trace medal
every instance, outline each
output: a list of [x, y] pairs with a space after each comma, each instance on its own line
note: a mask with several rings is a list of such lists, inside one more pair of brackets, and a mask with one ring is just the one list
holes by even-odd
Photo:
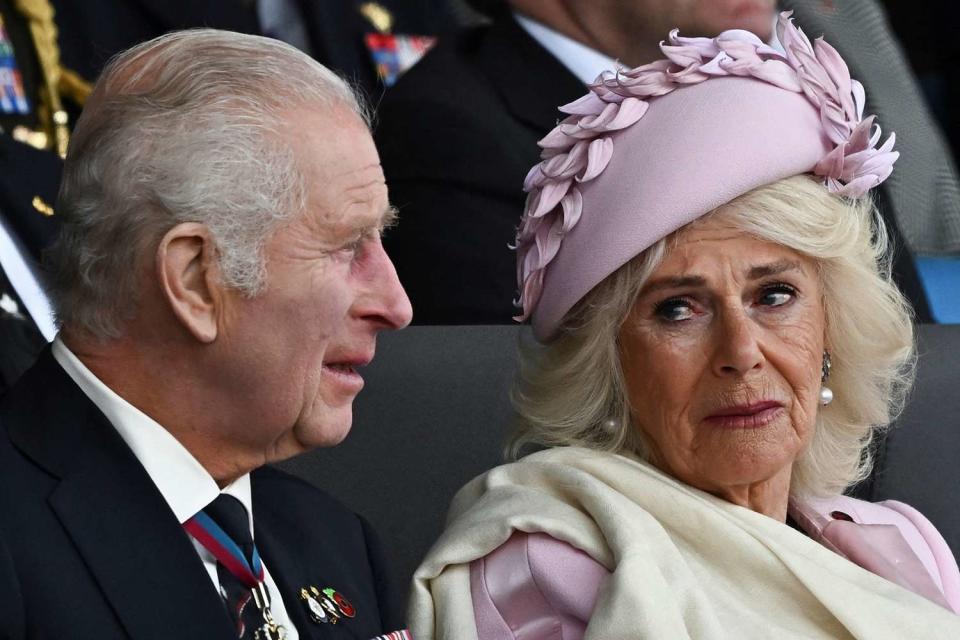
[[301, 588], [300, 593], [301, 598], [307, 608], [310, 617], [315, 623], [322, 624], [330, 623], [331, 621], [324, 608], [311, 592], [305, 588]]
[[355, 618], [357, 609], [343, 595], [334, 589], [329, 587], [322, 589], [311, 585], [300, 589], [300, 595], [301, 599], [308, 611], [311, 620], [318, 624], [337, 624], [342, 618]]
[[355, 609], [349, 601], [335, 590], [330, 587], [323, 589], [323, 593], [328, 599], [333, 601], [341, 614], [347, 618], [351, 618], [355, 617], [356, 613]]
[[270, 598], [264, 582], [259, 582], [252, 590], [254, 602], [257, 607], [263, 616], [265, 622], [260, 628], [255, 631], [254, 640], [283, 640], [287, 637], [284, 628], [276, 623], [272, 616], [270, 608]]

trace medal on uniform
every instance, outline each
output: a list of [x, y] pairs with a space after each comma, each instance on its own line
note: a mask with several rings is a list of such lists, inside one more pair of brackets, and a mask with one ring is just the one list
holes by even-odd
[[399, 34], [393, 32], [394, 17], [385, 7], [375, 2], [364, 2], [358, 10], [376, 31], [365, 34], [364, 41], [380, 79], [387, 87], [392, 86], [401, 75], [418, 61], [436, 42], [436, 37], [419, 35]]
[[264, 618], [264, 625], [254, 631], [254, 640], [284, 640], [286, 637], [285, 629], [277, 623], [272, 616], [270, 608], [270, 597], [264, 582], [260, 581], [252, 590], [254, 603]]
[[21, 73], [18, 68], [11, 39], [7, 33], [2, 15], [0, 15], [0, 113], [9, 114], [25, 115], [30, 113], [30, 106], [23, 85]]
[[322, 590], [322, 592], [327, 599], [335, 604], [340, 614], [345, 617], [350, 618], [354, 618], [356, 614], [355, 608], [353, 606], [349, 601], [334, 589], [327, 587]]
[[309, 616], [314, 623], [321, 624], [332, 623], [326, 611], [318, 599], [318, 596], [312, 593], [306, 588], [301, 588], [300, 593], [301, 599], [307, 608]]
[[318, 624], [337, 624], [342, 618], [355, 618], [356, 610], [346, 597], [334, 589], [329, 587], [322, 589], [312, 585], [300, 589], [300, 597], [305, 606], [312, 621]]

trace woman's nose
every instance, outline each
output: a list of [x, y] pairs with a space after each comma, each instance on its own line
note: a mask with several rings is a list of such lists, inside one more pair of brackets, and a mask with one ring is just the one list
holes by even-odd
[[716, 329], [713, 333], [714, 346], [712, 367], [717, 376], [745, 375], [751, 370], [762, 366], [764, 358], [759, 341], [759, 328], [745, 312], [745, 310], [738, 304], [735, 308], [725, 308], [718, 313]]

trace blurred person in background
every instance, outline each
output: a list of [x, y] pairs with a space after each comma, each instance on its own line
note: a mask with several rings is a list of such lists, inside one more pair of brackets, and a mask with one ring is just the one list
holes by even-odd
[[918, 81], [950, 143], [955, 161], [960, 157], [960, 97], [960, 39], [951, 37], [943, 38], [939, 37], [944, 24], [957, 19], [956, 3], [951, 0], [929, 0], [920, 4], [903, 0], [882, 0], [890, 26], [902, 43]]
[[[776, 7], [773, 0], [724, 1], [622, 0], [602, 1], [512, 0], [473, 3], [490, 17], [490, 22], [442, 42], [385, 96], [375, 135], [404, 225], [386, 237], [386, 246], [417, 309], [417, 323], [506, 323], [516, 311], [510, 302], [515, 293], [510, 245], [517, 212], [523, 204], [522, 180], [537, 157], [536, 143], [556, 124], [555, 106], [575, 99], [603, 68], [612, 68], [614, 60], [631, 67], [656, 58], [655, 44], [670, 25], [684, 32], [715, 33], [730, 28], [748, 28], [764, 39], [771, 39]], [[816, 35], [835, 22], [842, 33], [831, 38], [850, 63], [851, 72], [873, 92], [870, 107], [911, 140], [907, 144], [903, 173], [877, 192], [895, 248], [894, 277], [911, 301], [919, 322], [933, 319], [910, 252], [960, 250], [960, 206], [955, 169], [879, 12], [876, 2], [787, 2], [782, 7], [795, 10], [797, 23]], [[858, 65], [865, 56], [870, 63], [863, 73]], [[884, 57], [873, 59], [879, 41]]]
[[82, 0], [52, 0], [60, 30], [59, 40], [64, 60], [88, 80], [94, 80], [112, 55], [137, 43], [176, 29], [209, 27], [272, 37], [291, 44], [341, 75], [376, 104], [385, 85], [391, 84], [433, 44], [435, 36], [459, 25], [459, 16], [446, 1], [430, 0], [222, 0], [199, 2], [192, 0], [103, 0], [93, 3]]
[[55, 338], [56, 330], [52, 307], [45, 289], [46, 282], [40, 265], [42, 251], [53, 244], [59, 231], [59, 221], [52, 206], [58, 189], [62, 163], [56, 153], [36, 149], [0, 133], [0, 398], [28, 368], [45, 346]]
[[40, 263], [42, 253], [55, 239], [60, 226], [54, 206], [71, 124], [91, 88], [78, 75], [62, 65], [57, 40], [57, 30], [48, 0], [0, 0], [0, 397], [33, 362], [37, 355], [54, 337], [56, 329]]

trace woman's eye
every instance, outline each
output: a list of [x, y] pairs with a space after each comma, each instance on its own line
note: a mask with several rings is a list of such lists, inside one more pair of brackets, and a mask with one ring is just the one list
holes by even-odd
[[778, 284], [764, 288], [761, 293], [758, 301], [761, 306], [777, 307], [784, 305], [792, 301], [796, 295], [796, 290], [788, 285], [782, 284]]
[[681, 298], [672, 298], [659, 303], [655, 308], [655, 313], [660, 319], [670, 322], [678, 322], [687, 320], [693, 317], [693, 310], [689, 301]]

